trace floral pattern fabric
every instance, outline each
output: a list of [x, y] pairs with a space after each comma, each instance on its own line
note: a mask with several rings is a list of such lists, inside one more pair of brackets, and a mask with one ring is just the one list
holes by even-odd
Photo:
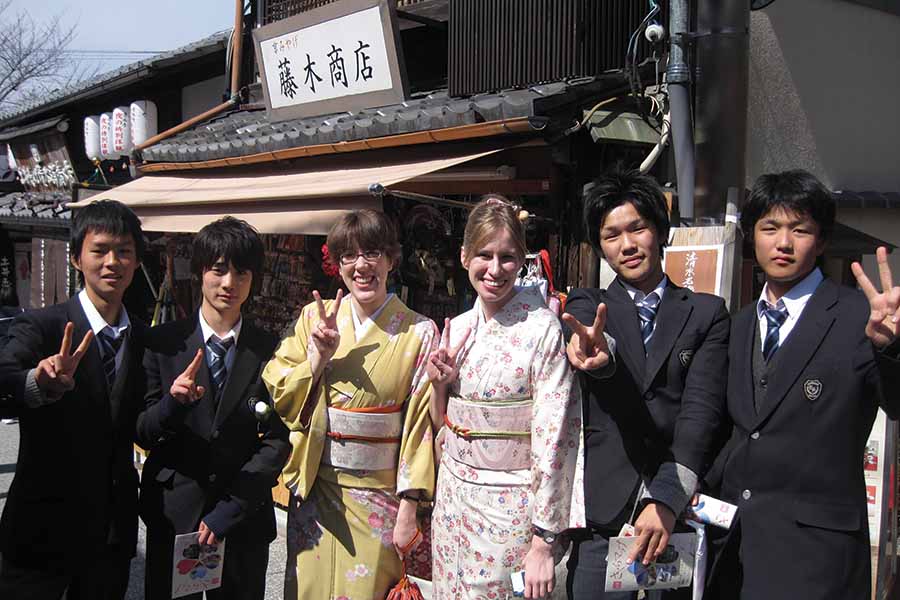
[[[585, 525], [583, 494], [583, 446], [581, 396], [565, 354], [565, 345], [560, 324], [535, 288], [523, 288], [490, 321], [485, 321], [480, 305], [452, 320], [451, 344], [457, 344], [468, 327], [472, 331], [460, 356], [460, 376], [450, 395], [487, 406], [491, 403], [521, 403], [523, 398], [531, 398], [530, 468], [519, 469], [478, 468], [455, 459], [451, 453], [443, 452], [439, 473], [433, 519], [433, 597], [442, 599], [512, 599], [510, 575], [522, 569], [526, 553], [530, 549], [532, 523], [555, 533]], [[470, 442], [476, 445], [493, 443], [489, 439]], [[564, 589], [564, 582], [557, 581], [558, 589]], [[445, 430], [444, 436], [455, 435]]]

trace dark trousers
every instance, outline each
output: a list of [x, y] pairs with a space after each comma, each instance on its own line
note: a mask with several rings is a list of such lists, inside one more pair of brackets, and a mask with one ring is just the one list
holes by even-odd
[[[222, 583], [221, 587], [206, 592], [206, 600], [264, 600], [267, 573], [269, 544], [265, 543], [240, 539], [227, 539], [225, 546]], [[147, 543], [145, 589], [145, 600], [171, 600], [174, 532], [157, 527], [147, 527]], [[203, 593], [184, 596], [185, 600], [202, 600]]]
[[[609, 548], [609, 538], [618, 535], [618, 531], [601, 529], [584, 529], [577, 532], [573, 537], [573, 546], [567, 565], [567, 595], [569, 600], [636, 600], [638, 592], [604, 592], [607, 570], [607, 556]], [[647, 592], [646, 597], [651, 600], [691, 600], [691, 587], [686, 587], [673, 590], [655, 590]]]
[[[95, 560], [80, 568], [75, 573], [51, 570], [45, 566], [38, 567], [18, 565], [5, 558], [0, 559], [0, 599], [21, 600], [59, 600], [65, 591], [67, 600], [123, 600], [127, 591], [131, 558], [117, 546], [108, 546]], [[78, 543], [74, 539], [60, 543]]]

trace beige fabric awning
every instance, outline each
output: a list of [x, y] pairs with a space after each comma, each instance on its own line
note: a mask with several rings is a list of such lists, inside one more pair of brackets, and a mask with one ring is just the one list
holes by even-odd
[[381, 202], [369, 192], [370, 185], [379, 184], [386, 187], [498, 152], [504, 148], [496, 148], [481, 152], [421, 160], [352, 168], [343, 167], [309, 172], [226, 175], [180, 175], [146, 176], [67, 206], [77, 209], [100, 199], [115, 199], [131, 207], [141, 220], [144, 228], [149, 231], [195, 232], [220, 216], [230, 215], [247, 220], [262, 233], [326, 234], [332, 226], [345, 212], [362, 208], [381, 208]]

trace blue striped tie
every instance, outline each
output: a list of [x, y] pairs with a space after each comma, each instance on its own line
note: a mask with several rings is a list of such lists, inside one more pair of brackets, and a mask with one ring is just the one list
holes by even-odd
[[655, 319], [660, 299], [659, 295], [655, 292], [652, 292], [636, 303], [638, 314], [640, 321], [641, 334], [645, 350], [653, 332]]
[[115, 381], [116, 369], [116, 355], [124, 340], [124, 333], [116, 337], [111, 327], [107, 326], [99, 332], [97, 336], [102, 352], [102, 356], [104, 371], [109, 389], [111, 390]]
[[207, 343], [212, 356], [212, 360], [210, 364], [210, 370], [215, 390], [215, 397], [218, 397], [227, 379], [227, 370], [225, 362], [225, 358], [228, 351], [234, 343], [234, 337], [228, 337], [225, 341], [212, 334]]
[[763, 347], [763, 357], [767, 363], [780, 345], [779, 334], [780, 327], [784, 324], [788, 316], [787, 309], [780, 301], [779, 304], [774, 307], [767, 306], [764, 313], [767, 323], [767, 329]]

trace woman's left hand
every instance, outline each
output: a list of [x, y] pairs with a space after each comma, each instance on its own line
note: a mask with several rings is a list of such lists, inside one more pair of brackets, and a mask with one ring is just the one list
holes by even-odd
[[529, 599], [535, 599], [548, 598], [554, 589], [555, 583], [555, 566], [552, 551], [553, 547], [538, 536], [533, 536], [531, 547], [525, 558], [524, 564], [525, 578], [525, 587], [524, 598]]
[[395, 549], [402, 560], [404, 554], [403, 549], [408, 553], [412, 548], [407, 548], [417, 535], [419, 530], [416, 518], [417, 503], [413, 500], [405, 499], [401, 499], [398, 511], [396, 523], [393, 530], [392, 539]]

